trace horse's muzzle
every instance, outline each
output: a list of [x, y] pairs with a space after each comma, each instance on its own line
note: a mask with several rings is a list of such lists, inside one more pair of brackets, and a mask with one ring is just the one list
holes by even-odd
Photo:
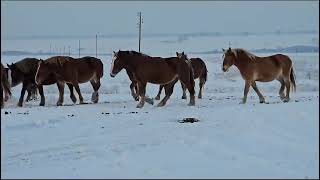
[[227, 71], [227, 69], [223, 67], [222, 66], [222, 71], [225, 72]]
[[115, 77], [115, 74], [111, 73], [110, 74], [110, 75], [112, 78]]
[[222, 69], [223, 72], [225, 72], [229, 69], [228, 68], [227, 66], [223, 66]]

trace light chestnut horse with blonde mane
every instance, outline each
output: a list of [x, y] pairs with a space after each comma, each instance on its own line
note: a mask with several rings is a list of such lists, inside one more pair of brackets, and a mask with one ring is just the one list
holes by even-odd
[[[260, 103], [265, 103], [265, 99], [259, 90], [256, 84], [256, 81], [263, 82], [269, 82], [274, 80], [278, 80], [281, 84], [279, 92], [280, 98], [283, 102], [288, 102], [290, 99], [289, 95], [291, 86], [294, 91], [296, 88], [295, 77], [292, 63], [291, 59], [287, 56], [282, 54], [278, 54], [270, 56], [264, 57], [259, 57], [254, 55], [243, 49], [232, 49], [230, 48], [227, 50], [222, 49], [224, 53], [224, 59], [222, 69], [225, 73], [232, 65], [235, 65], [239, 70], [243, 79], [245, 80], [244, 96], [241, 103], [243, 104], [246, 103], [247, 95], [249, 91], [251, 85], [259, 97]], [[286, 94], [283, 93], [286, 88]]]

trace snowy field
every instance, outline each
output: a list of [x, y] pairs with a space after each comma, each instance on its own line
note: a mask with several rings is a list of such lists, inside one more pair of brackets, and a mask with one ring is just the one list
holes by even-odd
[[[269, 104], [259, 104], [259, 98], [251, 88], [246, 105], [239, 104], [243, 95], [244, 82], [235, 66], [226, 73], [221, 72], [222, 54], [206, 55], [187, 54], [191, 57], [201, 57], [208, 67], [208, 79], [203, 94], [203, 99], [197, 99], [194, 107], [187, 106], [188, 100], [181, 100], [182, 91], [179, 83], [175, 84], [175, 89], [166, 106], [159, 108], [154, 105], [147, 104], [141, 109], [136, 108], [137, 102], [131, 97], [129, 86], [130, 82], [124, 70], [113, 79], [109, 75], [111, 56], [100, 57], [104, 64], [104, 75], [100, 92], [99, 104], [74, 105], [69, 97], [69, 89], [65, 88], [64, 106], [56, 107], [58, 92], [56, 85], [45, 86], [46, 107], [38, 107], [39, 100], [25, 103], [21, 109], [16, 106], [20, 93], [21, 85], [13, 88], [13, 96], [1, 111], [1, 178], [319, 178], [319, 53], [293, 53], [288, 55], [292, 58], [296, 75], [297, 91], [291, 94], [291, 101], [283, 104], [278, 96], [280, 85], [277, 81], [266, 83], [256, 83]], [[151, 53], [151, 46], [145, 47], [149, 55], [173, 56], [178, 49], [173, 51], [160, 46]], [[80, 86], [86, 102], [90, 102], [92, 87], [87, 83]], [[22, 60], [23, 56], [1, 56], [2, 64]], [[157, 95], [158, 85], [147, 84], [147, 95], [153, 97]], [[199, 118], [200, 122], [190, 123], [179, 123], [178, 121], [187, 117]], [[185, 52], [192, 51], [192, 44], [187, 41], [184, 45], [191, 48]], [[132, 49], [135, 45], [129, 41], [128, 48]], [[196, 93], [198, 93], [198, 80], [196, 80]], [[270, 54], [256, 54], [261, 57]], [[218, 44], [212, 41], [213, 46]], [[115, 50], [118, 45], [114, 45]]]

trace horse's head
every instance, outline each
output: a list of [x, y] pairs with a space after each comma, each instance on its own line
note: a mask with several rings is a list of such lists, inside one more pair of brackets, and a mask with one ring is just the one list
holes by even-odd
[[9, 68], [8, 73], [8, 79], [11, 79], [11, 82], [9, 82], [13, 88], [15, 86], [22, 82], [24, 77], [24, 73], [18, 68], [16, 64], [11, 63], [11, 65], [7, 64], [8, 68]]
[[236, 55], [233, 50], [231, 50], [230, 46], [228, 50], [222, 49], [224, 54], [223, 56], [224, 56], [223, 64], [222, 69], [225, 72], [235, 63], [236, 59]]
[[115, 77], [117, 73], [118, 74], [124, 67], [124, 64], [122, 59], [121, 58], [121, 52], [119, 51], [117, 52], [113, 51], [112, 64], [111, 63], [110, 75], [111, 77]]
[[41, 59], [38, 62], [38, 66], [37, 71], [35, 77], [35, 81], [37, 85], [41, 85], [51, 74], [56, 74], [58, 71], [57, 66], [56, 66], [53, 64], [48, 62]]
[[178, 58], [179, 59], [185, 61], [189, 60], [188, 59], [187, 55], [183, 52], [181, 53], [176, 52], [176, 54]]

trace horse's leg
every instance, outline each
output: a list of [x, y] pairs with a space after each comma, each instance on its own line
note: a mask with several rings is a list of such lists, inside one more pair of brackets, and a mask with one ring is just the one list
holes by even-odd
[[182, 83], [184, 82], [180, 81], [182, 90], [183, 92], [183, 94], [181, 98], [184, 99], [186, 99], [187, 98], [186, 93], [186, 86]]
[[90, 83], [92, 84], [94, 91], [92, 95], [91, 101], [94, 103], [97, 103], [99, 99], [99, 96], [98, 91], [101, 85], [100, 80], [101, 79], [96, 80], [96, 81], [92, 79], [91, 81], [90, 79]]
[[174, 86], [175, 85], [171, 83], [169, 84], [164, 85], [165, 93], [165, 97], [158, 103], [157, 107], [161, 107], [165, 105], [168, 99], [169, 99], [173, 92]]
[[253, 81], [252, 86], [255, 91], [259, 97], [260, 103], [265, 103], [265, 99], [259, 90], [257, 86], [255, 81]]
[[249, 81], [245, 81], [244, 95], [242, 100], [243, 101], [239, 103], [241, 104], [245, 104], [247, 99], [247, 95], [249, 91], [250, 85], [251, 87], [251, 82]]
[[64, 89], [65, 83], [63, 82], [57, 82], [57, 84], [59, 92], [59, 98], [57, 102], [57, 106], [62, 106], [64, 98]]
[[9, 100], [10, 96], [8, 92], [5, 90], [5, 96], [4, 100], [5, 102]]
[[137, 88], [138, 89], [136, 84], [137, 83], [132, 81], [130, 85], [131, 94], [135, 101], [138, 101], [139, 99], [138, 92]]
[[161, 107], [165, 105], [168, 99], [169, 99], [173, 92], [175, 83], [179, 80], [177, 79], [172, 82], [168, 84], [164, 85], [165, 93], [165, 97], [158, 103], [157, 107]]
[[160, 100], [161, 93], [163, 88], [164, 88], [164, 85], [160, 85], [159, 88], [159, 90], [157, 96], [155, 98], [156, 100]]
[[286, 90], [286, 94], [284, 100], [283, 98], [283, 102], [289, 102], [290, 98], [289, 96], [290, 90], [290, 81], [289, 77], [284, 79]]
[[[4, 106], [3, 92], [3, 86], [1, 81], [1, 98], [0, 96], [1, 100], [1, 108], [5, 107]], [[2, 77], [1, 76], [1, 78], [2, 78]], [[1, 80], [2, 82], [2, 79]]]
[[41, 98], [40, 103], [39, 105], [42, 106], [46, 105], [45, 104], [45, 98], [44, 94], [43, 87], [41, 84], [40, 86], [38, 86], [39, 93]]
[[67, 83], [67, 85], [69, 89], [70, 93], [70, 97], [73, 103], [76, 103], [77, 100], [74, 94], [73, 87], [73, 85], [69, 83]]
[[281, 100], [284, 100], [285, 96], [284, 92], [285, 88], [285, 83], [283, 79], [277, 79], [281, 84], [281, 86], [279, 91], [279, 95]]
[[205, 83], [205, 79], [201, 77], [199, 79], [199, 91], [198, 98], [201, 99], [202, 99], [202, 89]]
[[146, 87], [146, 83], [142, 82], [138, 82], [139, 89], [140, 101], [137, 105], [136, 107], [138, 108], [142, 108], [144, 106], [145, 100]]
[[31, 93], [32, 95], [30, 88], [28, 88], [27, 91], [27, 95], [26, 102], [30, 101], [31, 99]]
[[38, 99], [37, 95], [38, 97], [38, 92], [36, 87], [34, 88], [33, 88], [31, 92], [32, 94], [32, 98], [33, 100], [37, 100]]
[[78, 83], [73, 83], [73, 87], [74, 86], [77, 93], [78, 93], [79, 99], [80, 103], [79, 101], [80, 104], [84, 104], [83, 98], [80, 90], [79, 85]]
[[22, 107], [24, 98], [25, 92], [27, 89], [27, 84], [28, 83], [24, 82], [23, 83], [20, 96], [19, 100], [17, 105], [20, 107]]

